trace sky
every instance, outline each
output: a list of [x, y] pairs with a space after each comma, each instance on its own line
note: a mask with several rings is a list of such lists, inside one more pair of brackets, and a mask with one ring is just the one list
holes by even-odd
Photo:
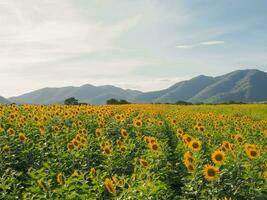
[[37, 89], [45, 87], [78, 86], [85, 84], [104, 85], [113, 85], [125, 88], [147, 91], [163, 89], [179, 81], [188, 79], [202, 74], [212, 76], [221, 75], [235, 70], [252, 68], [267, 71], [267, 0], [261, 0], [133, 0], [13, 0], [0, 0], [0, 95], [7, 97], [19, 95]]

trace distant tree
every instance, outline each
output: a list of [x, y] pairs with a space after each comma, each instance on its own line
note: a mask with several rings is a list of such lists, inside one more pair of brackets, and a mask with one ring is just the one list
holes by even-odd
[[119, 103], [120, 102], [116, 99], [113, 98], [108, 100], [107, 99], [106, 104], [111, 105], [115, 105]]
[[123, 99], [119, 101], [119, 104], [129, 104], [131, 103]]
[[190, 102], [182, 101], [178, 101], [174, 104], [181, 105], [192, 105], [192, 103]]
[[129, 104], [131, 103], [123, 99], [122, 100], [118, 100], [114, 98], [111, 99], [107, 100], [106, 103], [108, 105], [116, 105], [125, 104]]
[[65, 106], [66, 105], [78, 105], [79, 104], [78, 100], [74, 97], [71, 97], [67, 99], [64, 101]]

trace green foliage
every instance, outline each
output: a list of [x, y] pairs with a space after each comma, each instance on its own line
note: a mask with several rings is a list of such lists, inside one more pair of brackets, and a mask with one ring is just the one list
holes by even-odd
[[[69, 106], [57, 105], [43, 106], [13, 105], [0, 106], [0, 199], [108, 199], [226, 199], [264, 199], [266, 195], [266, 161], [267, 105], [196, 105], [188, 106], [166, 105], [136, 105], [112, 106], [91, 106], [87, 105]], [[220, 165], [216, 165], [211, 157], [212, 153], [221, 148], [225, 140], [234, 147], [225, 152], [226, 160]], [[218, 168], [218, 177], [212, 181], [208, 180], [203, 173], [206, 163]], [[245, 144], [255, 144], [255, 150], [261, 153], [256, 159], [249, 158], [245, 148]], [[200, 151], [194, 151], [185, 138], [186, 135], [202, 143]], [[194, 171], [189, 171], [185, 162], [184, 157], [187, 152], [192, 152]], [[238, 133], [244, 140], [240, 142], [235, 138]], [[203, 130], [195, 128], [203, 126]], [[159, 147], [154, 150], [153, 145]]]
[[77, 99], [75, 97], [71, 97], [67, 99], [64, 101], [65, 106], [66, 105], [78, 105], [79, 104]]
[[108, 100], [107, 100], [106, 104], [109, 105], [118, 105], [125, 104], [129, 104], [131, 103], [123, 99], [122, 100], [118, 100], [113, 98]]

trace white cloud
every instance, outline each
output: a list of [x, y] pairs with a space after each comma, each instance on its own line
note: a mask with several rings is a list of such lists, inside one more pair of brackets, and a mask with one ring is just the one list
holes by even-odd
[[205, 41], [207, 42], [202, 42], [198, 44], [201, 45], [205, 45], [203, 46], [212, 45], [218, 45], [226, 43], [223, 41]]
[[196, 45], [178, 45], [175, 47], [179, 48], [184, 49], [189, 49], [194, 47]]
[[221, 45], [225, 43], [224, 41], [205, 41], [207, 42], [202, 42], [195, 44], [191, 44], [177, 45], [176, 48], [185, 49], [189, 49], [200, 46], [204, 46], [217, 45]]

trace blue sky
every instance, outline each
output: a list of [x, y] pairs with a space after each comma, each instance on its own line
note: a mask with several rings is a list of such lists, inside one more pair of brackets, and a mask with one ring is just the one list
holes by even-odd
[[20, 94], [47, 86], [61, 86], [91, 84], [100, 85], [111, 84], [122, 87], [147, 91], [165, 88], [178, 81], [188, 79], [201, 74], [215, 76], [239, 69], [255, 68], [265, 71], [267, 70], [267, 0], [261, 0], [156, 0], [56, 0], [0, 0], [0, 71], [0, 94], [7, 97]]

